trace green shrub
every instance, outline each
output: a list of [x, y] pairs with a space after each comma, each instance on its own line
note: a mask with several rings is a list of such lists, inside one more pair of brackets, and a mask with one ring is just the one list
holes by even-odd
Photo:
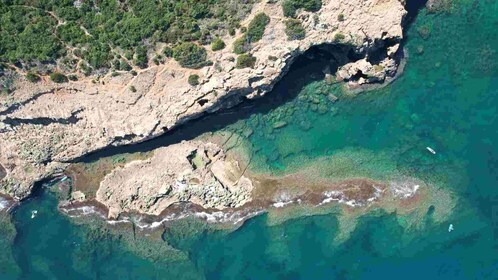
[[131, 86], [130, 87], [130, 91], [132, 92], [136, 92], [137, 91], [135, 87], [133, 85]]
[[320, 0], [285, 0], [282, 4], [282, 8], [283, 10], [284, 16], [289, 17], [295, 17], [296, 15], [296, 11], [299, 9], [303, 9], [310, 12], [314, 12], [319, 11], [322, 5], [322, 1]]
[[77, 81], [78, 79], [78, 77], [76, 75], [72, 74], [67, 76], [69, 80], [73, 81]]
[[54, 72], [50, 74], [50, 78], [53, 82], [58, 83], [64, 83], [68, 82], [68, 78], [63, 74], [58, 72]]
[[195, 86], [199, 84], [199, 76], [197, 74], [193, 74], [188, 77], [188, 82], [191, 86]]
[[302, 25], [300, 20], [294, 19], [290, 19], [285, 21], [285, 32], [288, 38], [288, 40], [301, 40], [305, 38], [305, 31]]
[[26, 75], [27, 80], [33, 83], [40, 81], [40, 78], [36, 73], [29, 71]]
[[342, 13], [338, 15], [337, 20], [342, 22], [343, 20], [344, 22], [345, 16], [344, 18], [344, 13], [343, 15]]
[[230, 27], [228, 31], [228, 32], [230, 36], [234, 36], [236, 33], [235, 28], [231, 27]]
[[260, 40], [263, 37], [264, 33], [266, 27], [270, 21], [270, 17], [263, 13], [258, 13], [251, 21], [248, 26], [246, 35], [249, 42], [256, 42]]
[[135, 55], [134, 64], [140, 67], [141, 68], [146, 68], [148, 63], [147, 53], [147, 49], [144, 47], [142, 46], [138, 46], [140, 47], [137, 47]]
[[345, 36], [341, 33], [336, 33], [334, 37], [334, 42], [342, 42], [345, 38]]
[[165, 47], [163, 50], [163, 53], [165, 57], [169, 58], [173, 56], [173, 49], [169, 47]]
[[[17, 62], [26, 62], [26, 65], [35, 65], [39, 62], [53, 63], [62, 61], [66, 57], [70, 57], [71, 53], [82, 59], [100, 73], [104, 70], [117, 69], [112, 49], [118, 50], [132, 64], [136, 64], [141, 67], [146, 67], [147, 62], [146, 53], [154, 50], [163, 43], [170, 43], [176, 45], [183, 42], [209, 43], [218, 34], [222, 34], [227, 31], [235, 35], [235, 27], [240, 27], [239, 23], [250, 11], [256, 0], [231, 1], [223, 0], [159, 0], [120, 1], [114, 0], [92, 1], [79, 1], [81, 5], [76, 8], [72, 0], [37, 0], [33, 1], [5, 0], [0, 2], [0, 61]], [[143, 41], [150, 42], [142, 51], [140, 47]], [[61, 25], [57, 23], [57, 19], [65, 23]], [[168, 56], [172, 56], [173, 52], [170, 48]]]
[[250, 43], [245, 35], [243, 35], [243, 36], [235, 40], [235, 41], [233, 44], [233, 49], [234, 53], [238, 54], [242, 54], [247, 52], [251, 50], [251, 46]]
[[282, 5], [283, 13], [285, 17], [294, 17], [296, 13], [297, 8], [295, 6], [292, 0], [287, 0], [282, 3]]
[[128, 71], [129, 71], [133, 68], [124, 60], [120, 60], [119, 65], [119, 70]]
[[191, 42], [184, 42], [177, 46], [173, 50], [173, 58], [183, 67], [188, 68], [192, 68], [194, 69], [203, 67], [205, 65], [207, 56], [206, 50], [202, 47], [195, 44]]
[[85, 62], [81, 62], [79, 65], [79, 68], [81, 72], [82, 73], [86, 76], [90, 75], [92, 70], [90, 66]]
[[238, 69], [247, 68], [253, 68], [255, 64], [256, 60], [256, 58], [249, 54], [242, 54], [238, 56], [236, 66]]
[[220, 38], [216, 38], [212, 43], [211, 47], [213, 51], [216, 51], [221, 50], [225, 48], [225, 44], [223, 40]]
[[131, 70], [130, 73], [131, 74], [134, 76], [137, 76], [138, 74], [135, 70]]

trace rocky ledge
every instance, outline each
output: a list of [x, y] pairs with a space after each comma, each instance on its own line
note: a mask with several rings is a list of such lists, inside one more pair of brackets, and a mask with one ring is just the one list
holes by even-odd
[[236, 161], [227, 159], [224, 151], [215, 144], [196, 141], [184, 142], [156, 150], [150, 159], [133, 161], [121, 168], [117, 168], [107, 175], [101, 183], [96, 195], [96, 199], [109, 209], [108, 218], [116, 218], [119, 213], [135, 211], [146, 214], [157, 215], [173, 204], [179, 202], [191, 202], [204, 208], [212, 208], [220, 210], [228, 207], [233, 208], [241, 206], [251, 200], [252, 183], [247, 177], [243, 176], [242, 171]]
[[[254, 172], [248, 167], [250, 160], [244, 155], [232, 150], [225, 152], [217, 143], [220, 139], [207, 137], [210, 139], [185, 141], [155, 150], [151, 158], [134, 160], [109, 172], [100, 182], [98, 189], [92, 191], [86, 190], [87, 197], [74, 185], [68, 200], [62, 202], [60, 207], [62, 211], [72, 216], [78, 216], [96, 213], [113, 223], [136, 221], [143, 227], [156, 227], [167, 221], [193, 216], [206, 219], [210, 222], [225, 224], [237, 224], [259, 213], [267, 211], [271, 213], [285, 212], [294, 208], [304, 206], [312, 211], [320, 211], [331, 206], [341, 209], [344, 214], [356, 216], [361, 215], [374, 209], [416, 216], [416, 220], [421, 220], [431, 206], [437, 208], [438, 221], [443, 220], [454, 206], [454, 201], [449, 193], [435, 187], [416, 178], [401, 176], [380, 180], [365, 178], [346, 178], [340, 179], [324, 176], [316, 172], [324, 164], [317, 159], [316, 164], [305, 167], [298, 171], [279, 175]], [[68, 186], [61, 186], [65, 193]], [[78, 175], [70, 177], [77, 180]]]
[[[19, 200], [29, 195], [35, 182], [61, 171], [72, 161], [92, 152], [109, 146], [137, 143], [157, 136], [207, 112], [213, 112], [240, 102], [245, 98], [255, 98], [269, 92], [273, 86], [286, 72], [296, 57], [312, 47], [330, 44], [339, 46], [343, 51], [333, 59], [337, 67], [328, 73], [352, 86], [364, 83], [380, 83], [395, 73], [398, 65], [399, 44], [403, 36], [402, 25], [406, 12], [401, 0], [323, 0], [322, 8], [316, 13], [300, 11], [297, 17], [302, 21], [306, 34], [305, 39], [289, 41], [285, 33], [285, 21], [279, 1], [262, 1], [256, 5], [244, 24], [248, 23], [256, 14], [263, 11], [270, 16], [270, 22], [266, 28], [263, 38], [255, 44], [250, 52], [256, 59], [254, 67], [241, 69], [235, 67], [235, 55], [231, 47], [235, 38], [223, 38], [228, 47], [219, 52], [209, 52], [208, 56], [214, 65], [195, 70], [182, 68], [172, 59], [163, 65], [155, 66], [139, 71], [136, 76], [126, 73], [60, 84], [54, 84], [46, 80], [37, 84], [21, 80], [16, 83], [16, 89], [12, 94], [0, 96], [0, 191]], [[190, 74], [200, 75], [200, 85], [190, 86], [187, 81]], [[112, 176], [125, 176], [118, 171]], [[151, 169], [144, 162], [144, 169]], [[113, 200], [112, 194], [107, 198]]]

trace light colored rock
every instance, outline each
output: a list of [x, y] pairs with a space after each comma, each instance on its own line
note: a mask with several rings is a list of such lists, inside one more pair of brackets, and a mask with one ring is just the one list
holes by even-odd
[[191, 202], [207, 208], [223, 209], [229, 207], [239, 207], [251, 200], [252, 182], [241, 174], [242, 172], [235, 161], [227, 159], [225, 153], [215, 144], [196, 141], [183, 142], [156, 150], [152, 158], [145, 160], [134, 161], [121, 168], [113, 170], [101, 183], [95, 198], [109, 208], [109, 218], [115, 218], [123, 211], [137, 211], [143, 213], [157, 215], [173, 203], [182, 202]]
[[76, 191], [71, 193], [71, 200], [74, 201], [81, 202], [85, 200], [86, 198], [85, 194], [83, 192], [79, 191]]

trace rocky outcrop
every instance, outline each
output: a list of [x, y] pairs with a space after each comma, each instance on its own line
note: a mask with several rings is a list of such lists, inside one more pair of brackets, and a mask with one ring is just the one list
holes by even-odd
[[191, 141], [172, 145], [155, 151], [154, 156], [147, 160], [134, 161], [121, 168], [116, 169], [106, 176], [100, 185], [96, 198], [100, 202], [104, 204], [109, 210], [109, 218], [116, 218], [119, 213], [135, 211], [142, 213], [157, 215], [173, 203], [182, 202], [191, 202], [206, 208], [223, 209], [229, 207], [238, 207], [251, 200], [252, 182], [243, 175], [236, 162], [227, 158], [224, 152], [216, 144], [197, 141]]
[[[0, 191], [21, 199], [28, 195], [34, 182], [64, 168], [66, 162], [111, 145], [121, 145], [135, 143], [157, 136], [206, 112], [213, 112], [240, 102], [242, 97], [253, 98], [263, 95], [271, 90], [273, 86], [286, 72], [296, 57], [313, 46], [325, 44], [342, 44], [358, 55], [358, 60], [339, 69], [339, 76], [353, 84], [379, 82], [394, 72], [397, 64], [395, 57], [402, 34], [402, 22], [406, 12], [401, 2], [397, 0], [324, 0], [322, 8], [316, 14], [302, 11], [298, 15], [306, 31], [306, 37], [302, 40], [288, 41], [285, 32], [285, 21], [279, 1], [263, 1], [255, 5], [245, 24], [257, 13], [263, 11], [271, 17], [263, 38], [254, 45], [251, 54], [257, 59], [254, 68], [237, 69], [231, 46], [237, 36], [223, 38], [228, 45], [223, 51], [209, 52], [209, 58], [214, 65], [197, 70], [183, 69], [174, 60], [139, 71], [136, 76], [124, 72], [91, 80], [86, 79], [61, 85], [54, 84], [46, 80], [38, 84], [20, 81], [12, 94], [0, 98], [0, 163], [5, 167], [6, 175], [0, 182]], [[200, 85], [191, 87], [187, 81], [190, 74], [200, 75]]]

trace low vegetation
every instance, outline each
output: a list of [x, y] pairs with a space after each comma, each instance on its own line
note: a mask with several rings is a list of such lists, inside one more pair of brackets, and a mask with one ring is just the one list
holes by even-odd
[[40, 81], [40, 76], [35, 73], [31, 71], [29, 71], [26, 75], [26, 79], [29, 81], [34, 83]]
[[233, 44], [233, 49], [234, 53], [238, 54], [242, 54], [247, 52], [251, 50], [251, 45], [249, 41], [246, 36], [243, 36], [239, 38], [235, 40], [235, 41]]
[[193, 74], [188, 77], [188, 82], [191, 86], [195, 86], [199, 84], [199, 76], [197, 74]]
[[207, 52], [203, 47], [191, 42], [185, 42], [173, 48], [173, 57], [182, 67], [189, 68], [194, 68], [192, 69], [200, 68], [206, 65]]
[[305, 38], [305, 31], [300, 20], [294, 19], [290, 19], [285, 21], [285, 32], [288, 38], [288, 40], [301, 40]]
[[225, 48], [225, 44], [223, 40], [220, 38], [216, 38], [211, 45], [211, 49], [214, 51], [216, 51], [221, 50]]
[[237, 57], [236, 68], [240, 69], [245, 68], [253, 68], [255, 64], [256, 60], [256, 58], [249, 54], [242, 54]]
[[346, 36], [341, 33], [336, 33], [334, 36], [334, 42], [339, 43], [344, 41], [345, 37]]
[[238, 54], [242, 54], [250, 51], [252, 47], [250, 44], [261, 40], [264, 34], [266, 27], [270, 21], [270, 19], [267, 15], [263, 13], [259, 13], [252, 19], [248, 26], [247, 31], [244, 32], [245, 34], [236, 40], [233, 45], [233, 49], [234, 53]]
[[270, 21], [270, 18], [264, 13], [259, 13], [253, 18], [249, 24], [247, 29], [246, 36], [249, 42], [256, 42], [262, 39], [266, 27]]
[[103, 73], [107, 71], [120, 70], [113, 62], [122, 60], [131, 61], [139, 67], [147, 67], [148, 55], [155, 57], [158, 44], [165, 44], [172, 48], [187, 42], [194, 42], [199, 45], [211, 43], [214, 38], [224, 35], [238, 27], [241, 19], [249, 13], [255, 0], [234, 1], [230, 0], [139, 0], [88, 0], [82, 1], [60, 0], [39, 0], [35, 1], [5, 0], [0, 2], [0, 62], [19, 65], [29, 69], [40, 63], [55, 65], [62, 59], [67, 58], [72, 61], [76, 61], [70, 69], [62, 68], [66, 74], [78, 71], [87, 75], [97, 72]]
[[310, 12], [314, 12], [319, 11], [322, 5], [322, 1], [320, 0], [284, 0], [282, 4], [282, 8], [283, 10], [284, 16], [289, 17], [295, 17], [296, 15], [297, 10], [302, 9], [303, 9]]
[[50, 74], [50, 78], [53, 82], [58, 83], [64, 83], [68, 82], [68, 77], [63, 74], [59, 72], [54, 72]]

